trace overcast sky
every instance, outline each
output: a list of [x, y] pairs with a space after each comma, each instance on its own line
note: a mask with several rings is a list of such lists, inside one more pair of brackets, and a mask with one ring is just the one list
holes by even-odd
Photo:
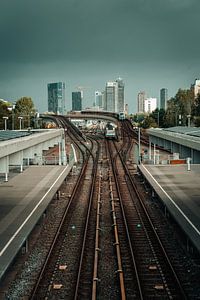
[[200, 0], [0, 0], [0, 98], [14, 101], [23, 96], [30, 96], [40, 112], [47, 110], [47, 83], [51, 82], [64, 81], [66, 85], [67, 108], [71, 110], [71, 92], [76, 90], [76, 86], [86, 86], [83, 107], [91, 106], [94, 100], [94, 90], [104, 90], [107, 81], [123, 77], [125, 84], [125, 102], [129, 104], [129, 112], [137, 112], [137, 93], [141, 90], [145, 90], [148, 96], [159, 98], [159, 90], [163, 87], [168, 88], [169, 96], [174, 96], [178, 88], [189, 88], [194, 79], [200, 77], [200, 27], [199, 23], [200, 7]]

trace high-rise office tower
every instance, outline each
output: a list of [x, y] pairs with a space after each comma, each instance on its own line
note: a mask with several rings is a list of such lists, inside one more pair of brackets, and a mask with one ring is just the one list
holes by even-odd
[[128, 114], [128, 104], [125, 104], [125, 111], [124, 111], [127, 116]]
[[106, 110], [106, 92], [104, 91], [102, 91], [102, 106], [103, 110]]
[[57, 82], [59, 83], [49, 83], [48, 86], [48, 111], [57, 114], [64, 114], [65, 110], [65, 83], [61, 82]]
[[75, 111], [81, 111], [82, 109], [82, 94], [79, 90], [79, 92], [72, 92], [72, 110]]
[[120, 112], [124, 111], [124, 83], [122, 79], [120, 78], [119, 78], [115, 81], [110, 81], [106, 83], [105, 96], [105, 102], [104, 109], [108, 111], [115, 112]]
[[102, 92], [98, 91], [95, 91], [95, 106], [101, 109], [103, 108], [103, 97]]
[[125, 110], [124, 95], [124, 83], [122, 79], [120, 78], [119, 77], [116, 81], [118, 84], [118, 97], [117, 112], [123, 112]]
[[141, 113], [145, 112], [145, 106], [144, 108], [145, 103], [146, 95], [145, 91], [142, 91], [138, 93], [138, 100], [137, 98], [138, 102], [138, 112]]
[[162, 109], [166, 110], [167, 106], [168, 96], [168, 90], [166, 88], [162, 88], [160, 91], [160, 109]]
[[105, 92], [106, 96], [105, 98], [106, 102], [106, 110], [112, 112], [117, 112], [118, 102], [118, 83], [116, 82], [111, 82], [111, 81], [106, 83], [106, 88]]

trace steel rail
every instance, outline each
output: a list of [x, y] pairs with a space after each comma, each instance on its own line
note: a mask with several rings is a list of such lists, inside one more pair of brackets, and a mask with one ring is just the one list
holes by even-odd
[[[89, 159], [89, 156], [86, 157], [86, 160], [83, 155], [84, 161], [84, 163], [82, 167], [81, 171], [79, 175], [75, 186], [72, 192], [70, 200], [67, 205], [62, 218], [61, 220], [58, 228], [53, 239], [51, 246], [48, 253], [46, 257], [43, 265], [41, 269], [36, 283], [31, 293], [30, 300], [36, 299], [35, 298], [35, 296], [37, 291], [39, 287], [39, 285], [42, 279], [49, 260], [52, 253], [57, 240], [64, 222], [69, 210], [74, 198], [75, 198], [77, 192], [78, 192], [80, 184], [83, 179], [88, 163]], [[80, 150], [84, 155], [84, 151], [83, 150], [74, 138], [71, 135], [71, 137], [74, 141], [76, 145]], [[64, 127], [64, 124], [61, 125]]]
[[[131, 253], [132, 262], [134, 267], [135, 273], [138, 289], [139, 295], [139, 299], [142, 300], [144, 299], [143, 296], [142, 290], [139, 277], [137, 268], [136, 261], [133, 250], [129, 232], [128, 226], [126, 218], [121, 196], [119, 184], [116, 172], [116, 168], [115, 164], [117, 156], [117, 154], [116, 153], [114, 161], [113, 158], [111, 154], [111, 150], [112, 149], [108, 148], [109, 149], [111, 161], [113, 172], [114, 177], [116, 185], [118, 195], [120, 203], [121, 210], [125, 227], [130, 251]], [[114, 141], [113, 144], [115, 145]]]
[[97, 296], [97, 283], [99, 279], [98, 278], [98, 271], [99, 253], [100, 249], [99, 244], [99, 239], [100, 221], [100, 212], [101, 194], [101, 185], [100, 187], [101, 181], [101, 175], [100, 173], [99, 179], [98, 196], [97, 203], [98, 201], [97, 208], [97, 219], [96, 226], [95, 243], [95, 254], [93, 272], [93, 276], [92, 293], [92, 300], [96, 300]]
[[94, 195], [94, 190], [96, 178], [98, 164], [99, 154], [99, 147], [98, 150], [96, 154], [96, 158], [94, 157], [92, 153], [91, 154], [93, 158], [94, 163], [93, 166], [93, 174], [91, 186], [89, 194], [90, 194], [87, 212], [86, 220], [84, 228], [84, 235], [82, 244], [82, 248], [79, 263], [79, 268], [77, 277], [75, 290], [74, 297], [75, 300], [78, 299], [78, 292], [80, 281], [81, 272], [83, 259], [84, 255], [85, 246], [86, 242], [87, 233], [88, 229], [89, 219], [91, 211], [92, 202]]
[[[120, 152], [118, 152], [120, 159], [126, 174], [136, 194], [146, 216], [153, 232], [159, 244], [167, 263], [172, 273], [180, 291], [182, 298], [186, 300], [187, 298], [187, 297], [178, 277], [171, 263], [166, 251], [165, 250], [161, 240], [158, 235], [158, 234], [155, 229], [153, 223], [149, 214], [141, 197], [140, 196], [135, 184], [125, 163]], [[115, 143], [114, 143], [116, 150], [117, 151], [118, 151]]]

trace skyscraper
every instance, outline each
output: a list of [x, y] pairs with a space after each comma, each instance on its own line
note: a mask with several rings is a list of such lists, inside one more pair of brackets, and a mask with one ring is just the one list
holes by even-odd
[[139, 113], [143, 113], [145, 110], [144, 106], [146, 97], [146, 95], [145, 91], [142, 91], [138, 93], [138, 111]]
[[106, 85], [106, 91], [105, 89], [106, 96], [105, 101], [106, 99], [106, 110], [112, 112], [117, 112], [118, 102], [118, 83], [116, 82], [107, 82]]
[[95, 92], [95, 106], [101, 109], [103, 108], [103, 96], [102, 92], [96, 91]]
[[125, 110], [124, 95], [124, 83], [122, 79], [120, 78], [119, 77], [116, 81], [118, 84], [118, 99], [117, 112], [123, 112]]
[[160, 91], [160, 109], [162, 109], [166, 110], [167, 106], [168, 96], [168, 90], [166, 88], [162, 88]]
[[124, 83], [122, 79], [120, 78], [119, 78], [115, 81], [110, 81], [106, 83], [105, 96], [105, 110], [113, 112], [120, 112], [124, 111]]
[[57, 82], [59, 83], [49, 83], [48, 86], [48, 111], [57, 114], [64, 114], [65, 110], [65, 83], [61, 82]]
[[72, 92], [72, 110], [75, 111], [81, 111], [82, 109], [82, 93], [80, 92]]

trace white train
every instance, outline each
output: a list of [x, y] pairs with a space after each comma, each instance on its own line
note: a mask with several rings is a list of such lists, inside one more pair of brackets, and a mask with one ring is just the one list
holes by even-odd
[[118, 116], [119, 120], [124, 120], [125, 118], [125, 113], [123, 112], [119, 112]]
[[108, 123], [105, 128], [105, 137], [108, 139], [117, 139], [117, 128], [111, 124], [109, 123]]

